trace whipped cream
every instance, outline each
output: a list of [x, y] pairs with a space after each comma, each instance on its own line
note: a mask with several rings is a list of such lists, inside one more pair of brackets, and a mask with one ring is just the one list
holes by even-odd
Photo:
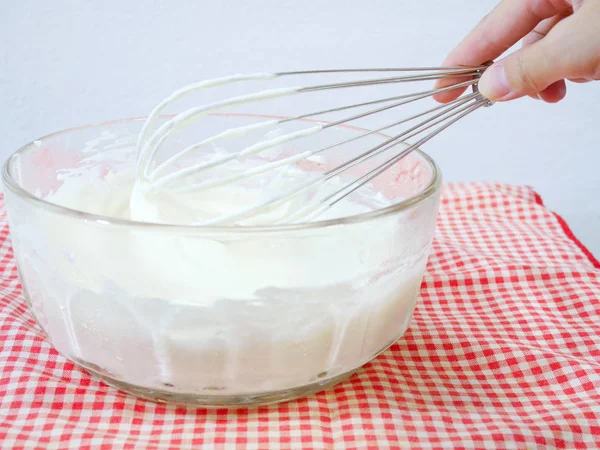
[[[230, 128], [176, 150], [163, 161], [158, 163], [159, 155], [168, 140], [185, 128], [218, 111], [293, 95], [303, 92], [303, 88], [295, 87], [264, 90], [245, 95], [231, 97], [188, 109], [166, 120], [152, 132], [159, 115], [169, 105], [192, 92], [243, 81], [256, 81], [277, 78], [277, 74], [259, 73], [248, 75], [237, 75], [199, 82], [177, 90], [158, 105], [147, 118], [137, 141], [137, 171], [130, 204], [131, 217], [136, 220], [164, 223], [264, 225], [312, 221], [316, 218], [331, 218], [328, 209], [343, 197], [343, 192], [353, 180], [340, 171], [340, 177], [329, 173], [308, 172], [299, 168], [299, 164], [320, 160], [320, 154], [346, 143], [346, 141], [293, 152], [274, 158], [268, 156], [281, 153], [280, 148], [300, 139], [300, 148], [307, 138], [328, 130], [330, 125], [296, 121], [302, 128], [260, 137], [230, 151], [222, 150], [232, 139], [280, 128], [291, 119], [267, 120]], [[371, 202], [370, 210], [392, 204], [384, 197], [363, 189], [357, 195]], [[369, 207], [360, 209], [346, 207], [342, 215], [351, 215], [369, 210]], [[363, 201], [350, 202], [353, 206]], [[245, 206], [235, 208], [242, 202]]]
[[[38, 222], [19, 226], [19, 249], [29, 249], [21, 264], [36, 315], [59, 352], [114, 379], [149, 389], [196, 395], [241, 395], [290, 389], [329, 379], [359, 367], [400, 336], [408, 325], [419, 290], [429, 247], [428, 230], [417, 221], [386, 217], [371, 222], [294, 231], [290, 233], [196, 233], [192, 231], [162, 232], [144, 228], [106, 227], [53, 214], [40, 219], [44, 226], [29, 234], [28, 227], [37, 227]], [[125, 218], [130, 215], [128, 197], [135, 179], [134, 173], [108, 174], [104, 183], [85, 177], [69, 178], [47, 199], [62, 205], [104, 215]], [[370, 205], [340, 202], [340, 214], [364, 211]]]
[[[252, 231], [247, 225], [271, 225], [304, 220], [309, 215], [297, 215], [304, 206], [346, 185], [350, 180], [338, 175], [321, 184], [322, 171], [298, 161], [209, 189], [195, 189], [200, 184], [236, 176], [263, 166], [268, 152], [295, 138], [293, 132], [265, 139], [266, 145], [242, 158], [230, 159], [204, 177], [204, 173], [172, 183], [168, 177], [176, 171], [229, 158], [231, 149], [207, 146], [209, 151], [190, 151], [184, 159], [171, 161], [172, 165], [146, 164], [153, 156], [139, 149], [150, 143], [160, 142], [164, 132], [176, 129], [191, 113], [152, 134], [147, 123], [134, 144], [135, 136], [106, 135], [81, 150], [82, 158], [70, 168], [60, 169], [58, 186], [39, 195], [52, 203], [101, 216], [189, 227], [165, 227], [112, 225], [44, 211], [32, 217], [13, 211], [11, 222], [20, 270], [35, 315], [61, 353], [113, 379], [152, 390], [194, 395], [221, 396], [265, 393], [303, 386], [347, 373], [367, 362], [404, 332], [414, 308], [433, 233], [435, 207], [363, 222], [288, 230]], [[311, 220], [351, 216], [392, 205], [393, 201], [369, 184]], [[312, 185], [289, 200], [250, 216], [238, 215], [250, 205], [264, 205], [290, 187]], [[188, 226], [228, 216], [232, 230]], [[309, 163], [315, 154], [305, 154]], [[152, 115], [163, 110], [160, 104]]]

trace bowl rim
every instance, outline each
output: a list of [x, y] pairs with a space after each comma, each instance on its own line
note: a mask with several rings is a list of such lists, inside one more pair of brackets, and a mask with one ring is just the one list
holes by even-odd
[[[432, 176], [429, 184], [416, 195], [389, 206], [371, 211], [345, 217], [294, 224], [283, 224], [252, 226], [229, 225], [225, 226], [215, 226], [171, 224], [144, 222], [118, 218], [90, 213], [59, 205], [38, 197], [20, 186], [11, 173], [10, 164], [13, 159], [41, 141], [61, 135], [86, 129], [128, 122], [145, 121], [148, 117], [136, 117], [119, 119], [73, 127], [54, 132], [34, 140], [22, 146], [3, 163], [2, 176], [4, 186], [8, 188], [16, 195], [35, 206], [58, 214], [80, 219], [102, 226], [135, 228], [153, 230], [202, 233], [221, 233], [226, 232], [245, 233], [268, 233], [299, 230], [314, 230], [338, 225], [355, 224], [366, 222], [406, 210], [430, 198], [440, 189], [442, 177], [440, 168], [433, 158], [419, 148], [414, 149], [429, 165], [432, 171]], [[256, 117], [268, 119], [284, 119], [288, 117], [271, 115], [255, 114], [215, 113], [214, 116], [229, 116]], [[368, 132], [372, 130], [349, 125], [336, 125], [336, 127]], [[321, 123], [328, 123], [324, 121], [302, 119], [306, 121]], [[382, 133], [372, 133], [386, 138], [392, 137]], [[161, 115], [160, 117], [172, 117], [175, 115]]]

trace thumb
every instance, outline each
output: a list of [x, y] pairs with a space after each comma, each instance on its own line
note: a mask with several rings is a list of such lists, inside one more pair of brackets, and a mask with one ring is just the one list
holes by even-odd
[[555, 25], [544, 38], [509, 55], [486, 70], [479, 81], [479, 91], [490, 100], [499, 101], [511, 100], [525, 95], [536, 94], [556, 82], [565, 78], [583, 80], [600, 79], [600, 34], [597, 29], [600, 18], [600, 1], [588, 1], [574, 14]]
[[551, 49], [543, 39], [519, 50], [494, 64], [484, 72], [478, 84], [479, 90], [483, 96], [494, 101], [505, 101], [540, 92], [556, 81], [562, 79], [565, 75], [561, 73], [563, 65], [555, 62], [558, 49]]

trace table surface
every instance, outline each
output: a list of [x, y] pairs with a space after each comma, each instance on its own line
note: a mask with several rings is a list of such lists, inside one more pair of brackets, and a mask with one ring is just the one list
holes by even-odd
[[[5, 158], [24, 143], [59, 129], [116, 118], [143, 116], [172, 89], [199, 79], [239, 72], [290, 70], [299, 68], [438, 65], [448, 51], [495, 4], [494, 0], [448, 2], [439, 0], [349, 2], [345, 0], [291, 2], [281, 1], [178, 2], [176, 8], [164, 2], [131, 1], [124, 3], [113, 0], [97, 3], [84, 2], [75, 7], [68, 0], [59, 0], [46, 4], [28, 0], [5, 4], [0, 19], [0, 102], [5, 109], [0, 126], [0, 158]], [[597, 168], [600, 162], [598, 116], [600, 100], [600, 83], [569, 86], [568, 99], [554, 106], [528, 99], [495, 106], [448, 130], [424, 148], [439, 162], [447, 181], [487, 180], [531, 185], [542, 194], [548, 206], [562, 215], [585, 245], [600, 256], [600, 205], [596, 197], [600, 187]]]

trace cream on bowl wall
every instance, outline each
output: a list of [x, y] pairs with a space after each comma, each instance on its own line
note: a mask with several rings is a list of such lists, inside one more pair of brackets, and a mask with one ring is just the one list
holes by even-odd
[[[385, 207], [357, 196], [347, 198], [350, 209], [339, 209], [339, 216], [313, 223], [247, 227], [202, 227], [134, 222], [127, 219], [127, 195], [132, 186], [122, 182], [136, 166], [135, 140], [144, 121], [124, 120], [58, 132], [27, 145], [9, 160], [3, 172], [7, 207], [15, 254], [29, 307], [57, 351], [118, 388], [149, 398], [215, 406], [284, 401], [337, 384], [398, 339], [409, 325], [432, 242], [440, 196], [441, 176], [435, 162], [418, 150], [401, 160], [369, 188], [389, 200]], [[375, 133], [344, 148], [343, 157], [349, 158], [387, 139]], [[254, 116], [210, 116], [210, 120], [244, 123]], [[357, 136], [364, 131], [337, 127], [334, 138]], [[352, 202], [362, 202], [363, 209], [355, 210]]]

